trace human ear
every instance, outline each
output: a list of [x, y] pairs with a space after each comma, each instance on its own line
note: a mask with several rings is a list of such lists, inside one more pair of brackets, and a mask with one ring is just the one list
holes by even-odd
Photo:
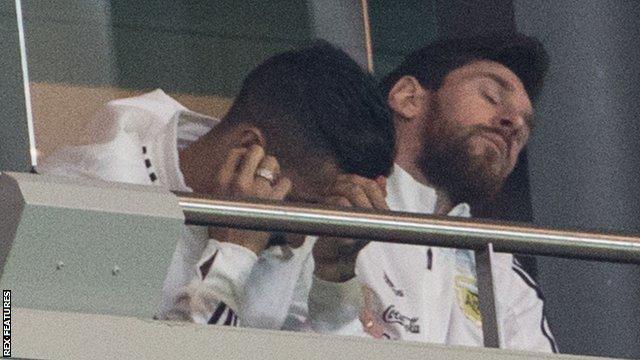
[[402, 76], [393, 86], [389, 92], [388, 99], [388, 104], [394, 113], [406, 119], [411, 119], [419, 117], [423, 114], [428, 103], [428, 98], [431, 94], [431, 91], [424, 89], [415, 77], [411, 76]]

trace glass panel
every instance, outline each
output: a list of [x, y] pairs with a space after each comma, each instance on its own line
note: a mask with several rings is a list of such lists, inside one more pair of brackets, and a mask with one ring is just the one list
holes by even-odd
[[369, 8], [375, 72], [378, 76], [382, 77], [398, 66], [404, 57], [421, 46], [437, 38], [438, 32], [438, 23], [435, 8], [435, 1], [413, 0], [400, 2], [379, 0], [368, 0]]
[[31, 125], [27, 120], [27, 108], [25, 104], [25, 97], [19, 28], [19, 23], [17, 15], [16, 2], [7, 0], [0, 2], [0, 41], [3, 45], [3, 54], [0, 58], [0, 67], [2, 71], [0, 75], [0, 94], [0, 106], [3, 110], [0, 119], [0, 171], [12, 171], [29, 172], [32, 166], [31, 153], [36, 151], [32, 147], [32, 133]]
[[324, 38], [343, 48], [359, 61], [364, 63], [364, 45], [362, 39], [362, 17], [359, 4], [345, 6], [342, 2], [280, 0], [265, 2], [220, 0], [178, 1], [173, 2], [108, 0], [80, 1], [53, 0], [49, 1], [23, 0], [37, 142], [40, 155], [44, 157], [63, 144], [74, 144], [82, 141], [78, 135], [95, 113], [109, 100], [136, 95], [159, 87], [192, 110], [219, 117], [224, 115], [244, 76], [257, 65], [270, 56], [283, 51], [308, 45], [313, 38]]

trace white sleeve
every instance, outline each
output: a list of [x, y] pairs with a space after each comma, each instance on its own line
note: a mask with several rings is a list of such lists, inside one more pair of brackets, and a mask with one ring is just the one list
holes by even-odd
[[170, 310], [173, 305], [173, 300], [177, 293], [187, 286], [196, 276], [196, 265], [202, 256], [207, 244], [208, 233], [206, 227], [192, 226], [184, 226], [182, 231], [183, 235], [177, 242], [163, 285], [162, 294], [162, 300], [159, 312], [159, 316], [161, 317]]
[[504, 337], [504, 344], [506, 348], [511, 349], [558, 353], [557, 346], [549, 328], [544, 312], [544, 298], [538, 285], [522, 267], [517, 260], [510, 255], [504, 254], [498, 254], [502, 258], [499, 262], [499, 277], [496, 284], [503, 290], [498, 293], [503, 296], [502, 307], [504, 313], [501, 331]]
[[[174, 296], [171, 308], [163, 319], [189, 321], [204, 324], [217, 324], [270, 329], [281, 329], [288, 320], [290, 325], [303, 323], [307, 315], [306, 302], [310, 285], [307, 279], [313, 269], [313, 260], [311, 254], [313, 239], [298, 249], [275, 246], [263, 251], [259, 257], [249, 250], [238, 245], [211, 240], [196, 268], [197, 276]], [[291, 330], [302, 330], [300, 325]]]
[[242, 326], [267, 329], [279, 329], [300, 330], [307, 316], [307, 300], [309, 292], [311, 275], [313, 271], [313, 258], [311, 253], [316, 237], [307, 237], [304, 244], [296, 249], [285, 247], [276, 246], [269, 248], [262, 253], [252, 271], [249, 281], [245, 285], [243, 302], [240, 309], [240, 321]]
[[364, 306], [364, 298], [362, 290], [362, 285], [357, 277], [341, 283], [325, 281], [314, 276], [309, 296], [309, 323], [312, 330], [316, 332], [344, 335], [351, 335], [366, 336], [359, 318]]
[[167, 320], [174, 320], [189, 321], [202, 324], [209, 324], [238, 325], [237, 311], [242, 300], [242, 290], [253, 267], [257, 260], [257, 256], [250, 250], [238, 245], [229, 243], [222, 243], [215, 240], [210, 240], [195, 270], [196, 275], [189, 284], [176, 292], [172, 296], [172, 304], [167, 312], [160, 317]]

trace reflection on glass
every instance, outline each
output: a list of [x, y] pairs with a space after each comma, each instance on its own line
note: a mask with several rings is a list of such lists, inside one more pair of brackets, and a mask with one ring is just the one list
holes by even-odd
[[31, 75], [31, 84], [38, 150], [44, 157], [61, 145], [79, 143], [79, 132], [99, 109], [109, 100], [137, 95], [159, 87], [192, 110], [219, 117], [225, 113], [243, 78], [251, 69], [273, 54], [307, 45], [314, 38], [324, 38], [344, 48], [357, 58], [364, 53], [361, 35], [361, 14], [359, 5], [345, 6], [334, 2], [286, 0], [263, 2], [222, 0], [182, 1], [173, 2], [104, 0], [98, 1], [47, 1], [25, 0], [23, 4]]
[[435, 39], [438, 34], [438, 26], [435, 8], [435, 1], [429, 1], [413, 0], [400, 2], [379, 0], [368, 0], [375, 67], [375, 73], [379, 76], [384, 76], [400, 63], [406, 55]]
[[2, 110], [0, 137], [0, 170], [28, 172], [33, 164], [32, 159], [35, 154], [35, 148], [33, 148], [33, 131], [31, 123], [27, 121], [28, 116], [24, 86], [22, 55], [24, 48], [21, 44], [20, 31], [20, 17], [17, 16], [21, 3], [7, 0], [0, 2], [0, 34], [3, 47], [3, 55], [0, 59], [0, 67], [2, 71], [0, 77], [0, 84], [2, 95], [0, 99], [0, 106]]

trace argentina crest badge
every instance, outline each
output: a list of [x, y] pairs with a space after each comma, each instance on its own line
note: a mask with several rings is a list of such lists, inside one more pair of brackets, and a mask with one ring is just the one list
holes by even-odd
[[456, 250], [456, 273], [454, 277], [454, 284], [457, 302], [458, 306], [467, 319], [471, 321], [475, 326], [480, 327], [482, 326], [477, 283], [475, 268], [475, 259], [472, 251], [464, 250]]

